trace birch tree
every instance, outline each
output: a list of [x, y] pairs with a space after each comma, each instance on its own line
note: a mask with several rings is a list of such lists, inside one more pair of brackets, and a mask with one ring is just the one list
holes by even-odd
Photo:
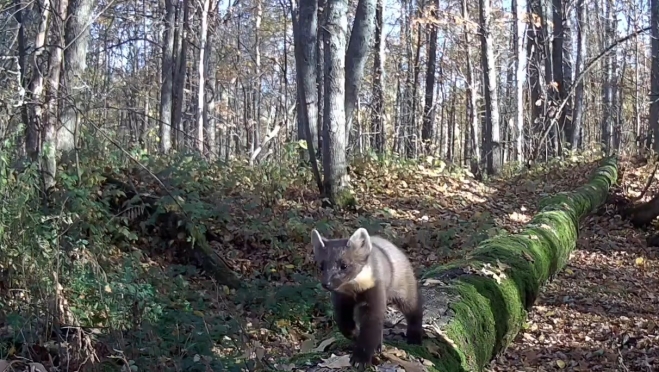
[[485, 107], [485, 149], [487, 170], [488, 174], [493, 175], [498, 174], [502, 165], [502, 150], [500, 142], [499, 116], [496, 63], [494, 55], [494, 43], [492, 29], [491, 5], [490, 0], [479, 0], [480, 12], [481, 52], [484, 85], [483, 89], [484, 93]]
[[165, 154], [169, 152], [171, 148], [171, 132], [172, 118], [173, 96], [173, 74], [175, 61], [174, 54], [175, 14], [175, 9], [174, 0], [165, 0], [164, 39], [162, 49], [162, 85], [160, 89], [160, 109], [159, 113], [160, 129], [160, 144], [159, 148], [161, 153]]
[[67, 93], [68, 97], [62, 101], [61, 114], [61, 126], [57, 131], [58, 149], [65, 152], [75, 149], [75, 135], [78, 131], [79, 122], [77, 106], [82, 102], [81, 92], [85, 91], [85, 85], [81, 76], [85, 70], [90, 33], [91, 20], [93, 5], [92, 0], [70, 0], [68, 6], [68, 16], [65, 28], [65, 39], [63, 81], [63, 91]]
[[512, 5], [514, 13], [515, 31], [514, 35], [515, 63], [515, 130], [514, 140], [515, 142], [515, 160], [521, 163], [524, 159], [523, 145], [524, 143], [524, 99], [523, 101], [525, 72], [524, 67], [525, 56], [524, 51], [524, 39], [526, 22], [524, 20], [525, 14], [522, 0], [513, 0]]
[[[584, 14], [585, 10], [585, 0], [577, 0], [576, 9], [576, 14], [577, 20], [575, 25], [577, 29], [577, 43], [575, 76], [581, 74], [584, 69], [585, 64], [586, 42], [587, 34], [585, 31], [586, 26]], [[581, 135], [583, 119], [584, 105], [584, 86], [583, 79], [579, 79], [575, 88], [573, 123], [570, 140], [572, 150], [581, 148]]]
[[204, 155], [204, 121], [206, 106], [205, 108], [206, 97], [205, 93], [206, 75], [206, 65], [207, 59], [206, 54], [208, 51], [206, 46], [208, 35], [208, 16], [210, 5], [210, 0], [203, 0], [202, 8], [200, 38], [198, 67], [198, 82], [197, 105], [196, 122], [197, 120], [197, 148], [200, 154]]

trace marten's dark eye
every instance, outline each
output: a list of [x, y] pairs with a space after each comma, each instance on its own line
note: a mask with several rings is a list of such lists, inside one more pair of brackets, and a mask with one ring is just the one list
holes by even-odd
[[325, 266], [325, 262], [321, 262], [319, 266], [321, 271], [324, 271]]
[[344, 262], [340, 262], [340, 269], [342, 270], [346, 270], [347, 268], [347, 264]]

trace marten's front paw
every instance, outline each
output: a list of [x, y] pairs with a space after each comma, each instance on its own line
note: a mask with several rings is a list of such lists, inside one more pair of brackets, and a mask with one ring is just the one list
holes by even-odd
[[407, 334], [407, 343], [410, 344], [416, 345], [420, 345], [422, 344], [422, 340], [423, 330], [421, 329], [408, 329]]
[[367, 350], [366, 348], [359, 346], [354, 346], [353, 353], [351, 357], [350, 362], [352, 366], [362, 370], [371, 365], [372, 365], [372, 359], [375, 350]]

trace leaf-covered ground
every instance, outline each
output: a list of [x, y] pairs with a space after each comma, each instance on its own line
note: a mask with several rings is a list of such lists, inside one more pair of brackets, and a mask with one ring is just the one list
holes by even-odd
[[[20, 354], [47, 366], [77, 365], [91, 359], [112, 366], [132, 365], [139, 370], [253, 370], [266, 367], [287, 370], [339, 370], [318, 365], [322, 357], [337, 367], [344, 364], [350, 349], [332, 324], [327, 293], [318, 285], [309, 245], [309, 233], [314, 227], [327, 237], [347, 236], [360, 226], [385, 236], [403, 248], [419, 271], [463, 256], [485, 239], [504, 230], [514, 233], [530, 220], [542, 198], [579, 187], [598, 164], [586, 161], [556, 162], [484, 185], [473, 178], [430, 165], [362, 160], [351, 165], [351, 181], [355, 189], [356, 207], [339, 213], [322, 207], [308, 171], [280, 165], [260, 170], [238, 164], [230, 167], [202, 166], [193, 158], [180, 158], [171, 166], [157, 159], [148, 165], [168, 188], [167, 192], [144, 170], [119, 171], [113, 176], [130, 186], [121, 191], [107, 188], [106, 176], [90, 177], [89, 198], [82, 194], [87, 221], [81, 228], [98, 248], [77, 260], [79, 266], [62, 290], [76, 316], [85, 327], [99, 327], [98, 336], [80, 339], [78, 350], [67, 346], [33, 348], [27, 354], [18, 347], [3, 353], [0, 345], [0, 359], [12, 360]], [[529, 322], [514, 342], [490, 367], [490, 371], [651, 371], [659, 368], [659, 312], [655, 311], [659, 297], [656, 248], [646, 248], [645, 233], [630, 227], [609, 206], [584, 221], [577, 249], [570, 265], [548, 284], [529, 315]], [[209, 244], [239, 276], [245, 287], [236, 290], [218, 284], [181, 256], [189, 255], [190, 238], [160, 211], [145, 220], [146, 208], [121, 204], [139, 198], [129, 195], [132, 189], [143, 194], [142, 200], [158, 200], [159, 206], [188, 216], [188, 225], [205, 228]], [[632, 199], [640, 193], [652, 169], [649, 165], [638, 169], [624, 162], [626, 169], [621, 190]], [[403, 351], [390, 347], [385, 356], [389, 363], [411, 369]], [[23, 328], [5, 326], [0, 315], [0, 342], [4, 332], [25, 335]], [[97, 221], [108, 206], [119, 205], [122, 211], [111, 211], [109, 221]], [[90, 274], [86, 261], [103, 267], [105, 275]], [[398, 328], [386, 332], [387, 341], [403, 340]], [[659, 191], [659, 185], [652, 185], [645, 199]], [[24, 317], [14, 317], [14, 324], [28, 324]], [[52, 358], [58, 351], [67, 350], [66, 357]], [[94, 195], [106, 195], [96, 202]]]
[[[548, 284], [530, 314], [527, 326], [499, 360], [492, 363], [491, 371], [654, 371], [659, 370], [659, 259], [657, 248], [646, 247], [646, 232], [639, 231], [617, 215], [611, 205], [607, 205], [600, 213], [589, 217], [583, 223], [577, 249], [574, 253], [570, 263], [553, 282]], [[628, 162], [622, 185], [628, 197], [633, 198], [639, 195], [652, 171], [652, 166], [635, 169]], [[648, 191], [644, 200], [648, 199], [658, 191], [658, 185], [654, 184]]]
[[[608, 207], [584, 221], [578, 246], [570, 265], [545, 290], [530, 314], [526, 328], [504, 354], [491, 364], [491, 371], [542, 371], [549, 370], [588, 371], [651, 371], [659, 367], [659, 314], [656, 310], [659, 297], [656, 254], [645, 246], [645, 233], [632, 228]], [[385, 221], [384, 233], [406, 249], [416, 267], [423, 268], [458, 257], [491, 234], [503, 229], [514, 232], [529, 220], [541, 198], [559, 192], [572, 190], [585, 182], [596, 164], [588, 163], [552, 168], [515, 177], [486, 186], [470, 179], [433, 175], [431, 171], [421, 170], [404, 176], [379, 173], [374, 170], [365, 170], [353, 180], [357, 183], [360, 211], [330, 218], [339, 218], [346, 227], [343, 234], [363, 223], [364, 214]], [[316, 317], [312, 336], [292, 325], [286, 330], [287, 336], [278, 336], [276, 342], [259, 341], [268, 356], [289, 355], [312, 349], [331, 336], [331, 321], [321, 322]], [[639, 170], [627, 169], [623, 188], [632, 198], [640, 193], [651, 170], [647, 167]], [[307, 200], [307, 213], [316, 221], [325, 217], [316, 201]], [[295, 249], [296, 254], [306, 255], [304, 268], [313, 273], [307, 246], [302, 242]], [[236, 255], [258, 267], [259, 260], [243, 250]], [[293, 256], [278, 256], [275, 261], [284, 269]], [[272, 262], [270, 254], [266, 254], [262, 262]], [[348, 351], [344, 348], [334, 351], [340, 355]], [[279, 333], [270, 329], [262, 334]], [[651, 188], [647, 194], [652, 195], [656, 188]]]
[[[251, 244], [242, 244], [228, 254], [233, 265], [240, 268], [244, 277], [262, 277], [269, 271], [268, 277], [277, 281], [276, 285], [296, 282], [295, 273], [303, 274], [313, 287], [314, 268], [308, 246], [308, 234], [312, 226], [330, 231], [332, 236], [346, 235], [359, 226], [367, 227], [372, 233], [384, 234], [405, 249], [416, 267], [421, 269], [462, 256], [481, 241], [503, 229], [515, 232], [530, 219], [542, 198], [563, 191], [569, 191], [586, 182], [589, 174], [595, 167], [594, 163], [565, 165], [555, 164], [547, 169], [530, 172], [486, 186], [470, 178], [442, 175], [426, 167], [393, 170], [368, 166], [357, 167], [353, 176], [358, 198], [359, 210], [340, 214], [321, 209], [320, 202], [313, 200], [313, 190], [299, 191], [297, 202], [290, 201], [295, 197], [287, 196], [284, 206], [295, 209], [295, 213], [303, 216], [302, 222], [288, 211], [291, 219], [287, 222], [275, 212], [271, 219], [277, 223], [299, 224], [299, 236], [293, 237], [294, 245], [289, 241], [285, 250], [262, 244], [256, 249]], [[284, 315], [278, 309], [266, 311], [267, 315], [244, 309], [237, 310], [248, 320], [250, 331], [258, 342], [252, 343], [254, 351], [262, 349], [264, 360], [271, 356], [274, 364], [277, 356], [290, 355], [315, 348], [323, 340], [334, 336], [330, 318], [315, 313], [303, 327]], [[226, 237], [227, 241], [245, 241], [238, 226], [237, 233]], [[324, 302], [325, 294], [321, 291], [315, 300]], [[260, 319], [274, 323], [276, 327], [264, 326]], [[340, 348], [337, 353], [347, 352]]]

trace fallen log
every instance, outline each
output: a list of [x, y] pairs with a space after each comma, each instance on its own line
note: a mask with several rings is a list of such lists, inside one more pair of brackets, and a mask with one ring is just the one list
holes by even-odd
[[659, 193], [652, 198], [652, 199], [647, 202], [636, 205], [623, 212], [623, 216], [624, 215], [629, 218], [634, 227], [641, 228], [651, 224], [654, 219], [659, 215]]
[[581, 219], [594, 211], [606, 201], [609, 188], [616, 182], [618, 174], [617, 158], [611, 157], [603, 160], [587, 184], [570, 193], [561, 193], [545, 200], [540, 210], [521, 233], [512, 235], [503, 235], [484, 241], [466, 258], [430, 269], [421, 279], [423, 293], [425, 300], [425, 326], [430, 340], [425, 341], [423, 347], [401, 346], [413, 354], [432, 361], [435, 365], [428, 370], [445, 372], [482, 371], [487, 364], [504, 350], [517, 334], [526, 318], [526, 314], [538, 296], [541, 287], [567, 264], [570, 254], [575, 248]]

